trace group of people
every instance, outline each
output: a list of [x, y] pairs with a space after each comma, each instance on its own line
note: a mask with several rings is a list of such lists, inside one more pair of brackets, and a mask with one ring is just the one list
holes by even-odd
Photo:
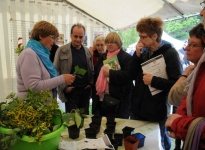
[[[205, 37], [204, 24], [200, 23], [189, 32], [189, 37], [188, 44], [185, 48], [187, 57], [194, 65], [189, 66], [182, 75], [182, 68], [179, 57], [177, 52], [168, 41], [164, 41], [161, 39], [163, 31], [163, 21], [159, 18], [146, 17], [139, 20], [136, 26], [140, 38], [136, 46], [136, 50], [132, 56], [127, 53], [123, 50], [123, 44], [119, 34], [115, 32], [111, 32], [105, 36], [99, 36], [94, 39], [92, 52], [82, 44], [85, 34], [85, 28], [81, 23], [74, 24], [71, 28], [70, 34], [71, 42], [58, 48], [51, 60], [50, 57], [50, 52], [58, 37], [59, 33], [56, 27], [47, 21], [40, 21], [35, 24], [32, 30], [30, 39], [19, 57], [16, 68], [17, 74], [17, 95], [24, 98], [28, 88], [39, 91], [49, 89], [55, 98], [57, 90], [60, 101], [65, 102], [65, 108], [66, 112], [70, 112], [74, 109], [79, 108], [85, 108], [85, 114], [89, 114], [89, 104], [91, 96], [93, 101], [92, 108], [92, 114], [105, 116], [108, 115], [114, 115], [120, 118], [127, 118], [150, 121], [159, 123], [162, 148], [166, 150], [171, 150], [171, 137], [178, 139], [185, 140], [191, 122], [198, 117], [205, 117], [204, 111], [205, 106], [203, 102], [205, 75], [203, 67], [205, 67], [205, 56], [204, 52], [205, 42]], [[167, 78], [163, 78], [149, 72], [143, 71], [141, 64], [160, 55], [162, 55], [166, 65], [166, 69]], [[106, 93], [115, 98], [121, 100], [117, 110], [111, 109], [106, 109], [101, 107]], [[111, 69], [104, 65], [104, 61], [116, 55], [119, 65], [118, 69]], [[204, 127], [199, 144], [198, 149], [205, 149], [205, 134]], [[170, 104], [178, 107], [175, 113], [169, 116], [170, 112]], [[153, 95], [150, 91], [150, 86], [161, 91]], [[200, 15], [205, 18], [205, 10], [203, 6]], [[167, 126], [171, 129], [168, 133]], [[200, 3], [204, 6], [205, 2]]]

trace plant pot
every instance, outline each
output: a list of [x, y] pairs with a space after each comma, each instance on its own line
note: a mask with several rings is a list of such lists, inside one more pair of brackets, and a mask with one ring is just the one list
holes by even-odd
[[127, 136], [124, 140], [124, 142], [125, 150], [137, 150], [139, 141], [139, 139], [132, 136]]
[[102, 116], [92, 116], [91, 119], [92, 119], [92, 123], [93, 123], [101, 125]]
[[76, 127], [78, 126], [75, 125], [70, 126], [68, 128], [69, 138], [74, 139], [79, 138], [80, 129]]
[[108, 134], [107, 135], [110, 140], [113, 138], [114, 130], [110, 129], [105, 129], [104, 132], [104, 134]]
[[125, 138], [130, 135], [134, 133], [134, 129], [136, 128], [129, 127], [127, 126], [122, 129], [124, 138]]
[[[62, 125], [61, 127], [53, 132], [50, 133], [43, 136], [41, 140], [41, 144], [40, 144], [36, 141], [35, 137], [24, 136], [15, 144], [8, 149], [11, 150], [57, 150], [60, 141], [61, 135], [61, 133], [65, 130], [66, 126]], [[0, 127], [0, 133], [4, 134], [8, 134], [11, 130], [11, 129]]]
[[114, 131], [115, 133], [116, 122], [112, 122], [114, 123], [106, 123], [107, 130], [108, 129], [110, 129]]
[[97, 135], [98, 134], [100, 130], [100, 127], [101, 125], [93, 123], [91, 123], [89, 124], [90, 128], [95, 128], [96, 130]]
[[116, 150], [118, 149], [119, 143], [117, 140], [113, 139], [110, 140], [110, 141], [114, 148]]
[[92, 139], [96, 139], [96, 137], [97, 133], [95, 128], [86, 128], [85, 131], [86, 138]]
[[131, 135], [134, 136], [134, 137], [139, 139], [138, 149], [139, 148], [144, 146], [144, 144], [145, 136], [143, 134], [139, 133], [136, 133]]
[[118, 141], [119, 145], [118, 143], [118, 146], [122, 146], [123, 136], [123, 134], [119, 133], [115, 133], [114, 135], [114, 139]]

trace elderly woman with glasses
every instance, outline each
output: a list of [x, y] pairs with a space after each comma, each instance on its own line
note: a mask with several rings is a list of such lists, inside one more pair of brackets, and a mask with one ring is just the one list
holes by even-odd
[[[194, 70], [190, 73], [185, 71], [183, 75], [175, 85], [174, 90], [172, 90], [172, 97], [169, 101], [173, 103], [178, 105], [179, 103], [174, 102], [174, 96], [179, 91], [181, 91], [183, 96], [185, 96], [181, 101], [180, 105], [177, 110], [175, 114], [170, 115], [165, 124], [170, 129], [169, 136], [173, 138], [179, 138], [185, 141], [185, 139], [189, 137], [190, 131], [194, 131], [194, 127], [192, 130], [192, 126], [196, 127], [195, 133], [193, 137], [193, 141], [188, 141], [193, 145], [190, 145], [192, 149], [200, 150], [205, 149], [205, 128], [204, 126], [205, 122], [203, 118], [205, 117], [205, 110], [204, 112], [205, 106], [204, 100], [205, 94], [205, 55], [204, 51], [205, 43], [205, 32], [203, 28], [204, 24], [199, 24], [193, 28], [189, 33], [190, 37], [188, 41], [188, 44], [185, 49], [186, 51], [187, 59], [194, 63]], [[182, 91], [182, 85], [178, 91], [176, 89], [177, 89], [181, 80], [184, 80], [183, 85], [185, 92]], [[185, 143], [185, 149], [189, 149], [187, 146], [187, 140]], [[177, 96], [175, 101], [179, 99]], [[201, 118], [198, 117], [203, 117]]]
[[55, 88], [61, 84], [65, 83], [65, 84], [69, 85], [75, 80], [75, 76], [74, 76], [70, 74], [65, 74], [58, 76], [58, 74], [54, 66], [49, 57], [50, 53], [50, 51], [53, 45], [55, 40], [58, 38], [59, 34], [57, 28], [50, 23], [46, 21], [38, 21], [34, 26], [31, 32], [31, 36], [25, 48], [20, 54], [17, 63], [16, 67], [17, 75], [17, 96], [19, 96], [23, 98], [25, 98], [28, 89], [31, 89], [36, 91], [40, 91], [49, 89], [55, 98], [56, 95]]
[[[115, 32], [111, 32], [106, 36], [105, 41], [106, 47], [107, 49], [106, 53], [102, 54], [100, 58], [99, 59], [98, 64], [96, 68], [96, 72], [98, 77], [96, 83], [96, 89], [97, 93], [95, 94], [99, 95], [100, 101], [105, 101], [104, 97], [107, 94], [116, 99], [121, 100], [120, 104], [114, 108], [104, 107], [103, 102], [102, 103], [100, 110], [100, 115], [105, 116], [111, 115], [111, 114], [116, 116], [114, 117], [124, 118], [128, 118], [130, 114], [130, 100], [132, 88], [132, 82], [129, 77], [128, 69], [130, 65], [131, 60], [131, 56], [122, 49], [122, 41], [119, 35]], [[109, 60], [113, 60], [113, 63], [109, 63]]]

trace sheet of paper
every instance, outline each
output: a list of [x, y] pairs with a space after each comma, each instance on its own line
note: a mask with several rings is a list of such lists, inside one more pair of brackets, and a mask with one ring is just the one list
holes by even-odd
[[86, 138], [79, 141], [71, 141], [73, 142], [65, 141], [61, 141], [59, 145], [59, 150], [72, 150], [70, 149], [76, 150], [74, 149], [78, 150], [87, 149], [85, 148], [90, 149], [99, 149], [97, 150], [106, 149], [104, 148], [114, 150], [113, 145], [111, 149], [108, 145], [112, 145], [111, 144], [108, 137], [106, 136], [108, 135], [103, 135], [105, 136], [95, 139], [88, 139]]
[[[160, 56], [157, 56], [141, 64], [143, 71], [144, 72], [150, 73], [154, 76], [160, 77], [163, 78], [168, 79], [168, 77], [166, 71], [166, 65], [163, 55], [158, 55]], [[152, 95], [154, 95], [160, 93], [162, 90], [157, 89], [153, 87], [152, 88], [149, 84], [149, 88]]]

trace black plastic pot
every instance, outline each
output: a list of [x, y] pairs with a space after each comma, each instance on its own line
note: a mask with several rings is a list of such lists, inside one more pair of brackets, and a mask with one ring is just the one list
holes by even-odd
[[107, 135], [110, 140], [113, 139], [114, 130], [110, 129], [105, 129], [104, 132], [104, 134], [108, 134]]
[[118, 143], [118, 146], [122, 146], [123, 136], [123, 134], [119, 133], [115, 133], [114, 135], [114, 139], [118, 141], [119, 145]]
[[134, 133], [134, 129], [136, 128], [129, 127], [127, 126], [122, 129], [124, 138], [126, 138], [128, 136], [133, 134]]
[[107, 130], [108, 129], [114, 130], [115, 133], [116, 122], [111, 122], [113, 123], [106, 123]]
[[90, 128], [95, 128], [96, 130], [97, 135], [98, 134], [100, 130], [100, 127], [101, 125], [95, 123], [91, 123], [89, 124]]
[[78, 126], [75, 125], [71, 125], [73, 126], [69, 126], [68, 129], [69, 138], [74, 139], [79, 138], [80, 129], [76, 127]]
[[86, 128], [85, 131], [86, 138], [92, 139], [96, 139], [96, 137], [97, 133], [95, 128]]

